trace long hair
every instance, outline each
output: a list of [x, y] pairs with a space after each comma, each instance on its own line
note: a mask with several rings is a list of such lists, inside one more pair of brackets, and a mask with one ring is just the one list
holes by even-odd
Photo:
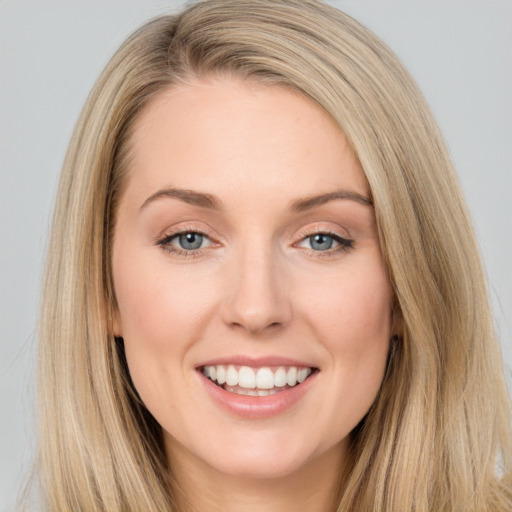
[[40, 470], [47, 508], [53, 511], [173, 511], [175, 486], [166, 461], [160, 428], [136, 395], [126, 365], [122, 345], [112, 334], [112, 313], [116, 306], [111, 275], [111, 247], [117, 204], [124, 188], [133, 124], [150, 100], [164, 90], [195, 77], [225, 74], [270, 84], [284, 84], [315, 100], [338, 123], [362, 165], [371, 191], [383, 256], [395, 293], [395, 315], [402, 327], [401, 336], [392, 343], [387, 371], [375, 404], [350, 436], [350, 468], [340, 481], [340, 511], [363, 512], [461, 511], [474, 512], [512, 509], [511, 458], [510, 408], [499, 347], [496, 341], [483, 272], [470, 222], [444, 142], [419, 90], [394, 54], [372, 33], [344, 13], [314, 0], [214, 0], [195, 3], [179, 14], [159, 17], [136, 31], [112, 58], [90, 94], [77, 125], [64, 164], [54, 216], [42, 297], [39, 364], [40, 414]]

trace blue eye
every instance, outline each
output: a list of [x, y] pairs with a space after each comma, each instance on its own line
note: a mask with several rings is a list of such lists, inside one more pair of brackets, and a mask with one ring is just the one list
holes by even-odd
[[156, 243], [169, 252], [185, 256], [190, 255], [198, 255], [201, 249], [208, 247], [211, 243], [210, 237], [202, 233], [194, 231], [185, 231], [172, 234], [167, 236]]
[[194, 232], [189, 232], [185, 233], [182, 233], [173, 238], [177, 239], [180, 247], [185, 250], [195, 250], [201, 248], [204, 240], [204, 236], [202, 234]]
[[305, 237], [301, 241], [298, 246], [313, 250], [318, 253], [324, 252], [331, 255], [340, 251], [346, 251], [354, 247], [354, 240], [346, 239], [338, 235], [319, 232]]
[[313, 250], [318, 251], [325, 251], [331, 249], [335, 241], [333, 237], [325, 234], [317, 234], [309, 237], [308, 238], [310, 242], [310, 246]]

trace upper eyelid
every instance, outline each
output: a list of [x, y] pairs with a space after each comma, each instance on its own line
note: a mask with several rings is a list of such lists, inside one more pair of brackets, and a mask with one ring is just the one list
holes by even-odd
[[297, 246], [302, 243], [309, 238], [319, 234], [328, 236], [328, 237], [332, 238], [335, 242], [341, 246], [348, 247], [352, 247], [355, 241], [354, 239], [345, 237], [338, 234], [322, 231], [318, 232], [309, 234], [310, 235], [303, 236], [296, 242], [292, 245]]
[[181, 225], [175, 228], [166, 229], [160, 232], [155, 238], [156, 242], [160, 244], [163, 240], [170, 239], [185, 233], [197, 233], [203, 236], [207, 237], [213, 241], [215, 237], [213, 235], [210, 230], [191, 225]]
[[[196, 229], [180, 229], [175, 231], [161, 237], [156, 240], [156, 245], [170, 254], [173, 254], [179, 257], [198, 257], [204, 254], [204, 252], [211, 248], [211, 246], [215, 246], [216, 242], [208, 235]], [[200, 247], [196, 249], [186, 249], [178, 246], [171, 242], [176, 238], [187, 233], [196, 233], [208, 239], [209, 243], [207, 247]]]
[[187, 230], [183, 231], [179, 231], [174, 233], [171, 233], [167, 235], [162, 238], [162, 241], [171, 240], [176, 238], [184, 234], [187, 234], [192, 233], [200, 235], [211, 240], [211, 237], [207, 234], [203, 232], [196, 230]]
[[310, 236], [318, 234], [325, 234], [333, 237], [337, 237], [346, 240], [350, 240], [352, 237], [348, 232], [343, 234], [334, 228], [318, 227], [314, 227], [310, 228], [307, 228], [301, 231], [300, 232], [300, 238], [301, 240]]
[[[215, 231], [208, 227], [194, 225], [195, 221], [185, 222], [161, 231], [159, 235], [155, 237], [155, 243], [160, 244], [164, 241], [168, 240], [185, 233], [197, 233], [208, 238], [213, 243], [222, 243], [223, 237], [217, 235]], [[317, 226], [307, 226], [300, 229], [294, 230], [295, 234], [292, 245], [296, 244], [304, 239], [317, 234], [323, 234], [347, 241], [353, 241], [353, 237], [348, 233], [346, 229], [319, 225]]]

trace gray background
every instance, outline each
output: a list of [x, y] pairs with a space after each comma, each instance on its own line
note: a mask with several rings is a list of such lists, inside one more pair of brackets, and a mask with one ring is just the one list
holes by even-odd
[[[92, 1], [0, 0], [0, 511], [12, 510], [16, 491], [28, 470], [35, 441], [34, 383], [37, 307], [41, 271], [58, 174], [73, 127], [87, 94], [108, 59], [126, 36], [146, 19], [163, 12], [177, 9], [183, 2], [122, 0]], [[497, 326], [500, 334], [509, 376], [512, 365], [512, 172], [512, 0], [496, 0], [348, 0], [331, 2], [360, 20], [384, 39], [402, 59], [419, 83], [445, 135], [471, 209], [488, 273]]]

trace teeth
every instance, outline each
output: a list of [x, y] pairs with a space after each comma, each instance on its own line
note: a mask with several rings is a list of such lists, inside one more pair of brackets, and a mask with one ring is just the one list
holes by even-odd
[[[256, 388], [256, 376], [252, 368], [246, 366], [242, 366], [239, 370], [239, 386], [243, 388], [252, 389]], [[216, 379], [211, 379], [214, 380]]]
[[273, 389], [265, 390], [248, 389], [242, 388], [239, 386], [230, 387], [232, 386], [226, 386], [224, 389], [229, 392], [241, 395], [250, 396], [265, 396], [275, 394], [282, 390], [278, 390], [274, 388]]
[[256, 377], [257, 387], [261, 389], [270, 389], [274, 387], [274, 375], [270, 368], [264, 367], [258, 370]]
[[234, 386], [238, 385], [239, 381], [239, 376], [238, 371], [233, 367], [235, 366], [229, 365], [226, 374], [226, 384], [229, 386]]
[[295, 367], [278, 367], [273, 370], [269, 367], [263, 367], [256, 369], [246, 366], [235, 367], [234, 365], [216, 365], [214, 366], [205, 366], [202, 371], [206, 377], [220, 385], [225, 384], [225, 389], [231, 390], [231, 388], [237, 387], [237, 393], [242, 394], [247, 394], [253, 396], [264, 396], [275, 393], [277, 388], [283, 388], [287, 385], [292, 387], [305, 381], [308, 376], [312, 373], [312, 369], [304, 367], [299, 368]]
[[288, 370], [287, 375], [287, 384], [291, 386], [295, 385], [297, 382], [297, 368], [293, 367], [292, 367]]
[[309, 376], [310, 370], [309, 368], [300, 368], [302, 369], [298, 370], [297, 377], [298, 382], [301, 383]]
[[287, 373], [286, 371], [283, 367], [279, 367], [277, 371], [275, 372], [274, 377], [274, 385], [277, 387], [284, 387], [287, 383]]
[[[221, 385], [225, 383], [226, 379], [226, 371], [224, 367], [225, 366], [220, 365], [213, 368], [217, 368], [216, 369], [216, 377], [214, 378], [210, 377], [213, 381], [217, 380], [217, 383]], [[208, 368], [212, 368], [210, 365], [210, 367], [205, 367]], [[210, 370], [210, 375], [212, 375], [211, 372]]]

